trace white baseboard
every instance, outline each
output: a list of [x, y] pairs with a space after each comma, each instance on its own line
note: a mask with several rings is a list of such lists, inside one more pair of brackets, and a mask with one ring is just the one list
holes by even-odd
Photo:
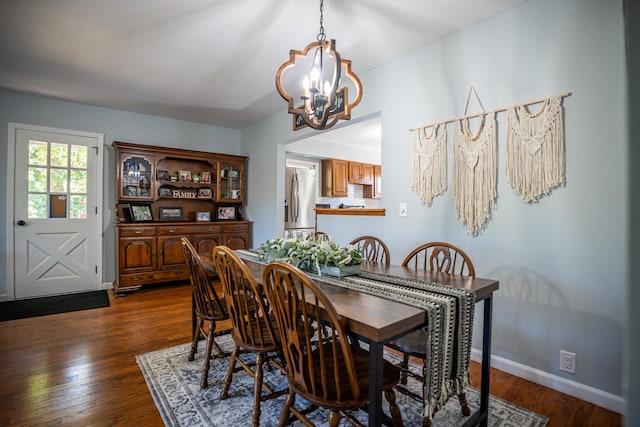
[[0, 302], [3, 302], [8, 301], [8, 295], [6, 294], [0, 294]]
[[103, 282], [102, 287], [103, 290], [108, 290], [113, 288], [113, 282]]
[[[491, 367], [525, 379], [586, 401], [618, 413], [623, 414], [626, 400], [622, 397], [555, 375], [497, 356], [491, 356]], [[482, 351], [473, 348], [471, 354], [471, 359], [477, 362], [481, 362], [482, 358]]]

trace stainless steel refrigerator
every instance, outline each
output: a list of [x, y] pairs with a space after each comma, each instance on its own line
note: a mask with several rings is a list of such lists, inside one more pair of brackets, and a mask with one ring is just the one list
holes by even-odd
[[315, 209], [317, 185], [316, 180], [318, 175], [314, 165], [302, 165], [287, 164], [285, 172], [285, 234], [287, 230], [304, 231], [315, 232], [316, 222]]

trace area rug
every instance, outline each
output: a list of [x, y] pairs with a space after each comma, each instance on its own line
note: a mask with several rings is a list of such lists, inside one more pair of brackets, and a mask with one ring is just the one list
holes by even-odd
[[0, 321], [14, 320], [19, 319], [75, 311], [106, 307], [110, 306], [109, 298], [107, 290], [94, 291], [71, 294], [21, 300], [0, 302]]
[[[210, 386], [204, 390], [200, 390], [204, 348], [203, 340], [193, 362], [186, 361], [191, 344], [184, 344], [136, 356], [137, 361], [164, 422], [167, 426], [239, 426], [250, 425], [253, 402], [253, 380], [244, 371], [235, 373], [227, 400], [219, 400], [229, 359], [212, 359], [208, 381]], [[543, 427], [549, 422], [547, 418], [490, 395], [490, 405], [489, 425], [504, 427]], [[457, 398], [453, 397], [434, 417], [433, 426], [461, 426], [467, 418], [462, 416]], [[422, 406], [410, 398], [398, 393], [398, 401], [405, 426], [422, 426], [421, 414]], [[261, 403], [261, 425], [266, 427], [277, 426], [285, 396]], [[265, 373], [265, 381], [278, 390], [287, 387], [286, 377], [275, 370]], [[465, 391], [472, 412], [479, 408], [479, 391], [469, 386]], [[233, 342], [229, 334], [215, 338], [224, 351], [232, 351]], [[318, 426], [326, 426], [326, 412], [318, 410], [309, 418]], [[357, 411], [353, 415], [366, 425], [367, 414], [363, 411]], [[385, 357], [395, 362], [400, 359], [390, 353], [385, 353]], [[383, 406], [383, 411], [388, 414], [388, 408]], [[341, 426], [349, 424], [343, 419]], [[296, 421], [293, 426], [302, 425]], [[301, 399], [297, 397], [297, 407]]]

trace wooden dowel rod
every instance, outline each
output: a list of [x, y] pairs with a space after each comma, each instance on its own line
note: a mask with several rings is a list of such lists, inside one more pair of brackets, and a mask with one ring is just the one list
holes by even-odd
[[[476, 113], [456, 118], [435, 122], [415, 128], [410, 128], [409, 131], [414, 131], [423, 129], [437, 125], [442, 124], [446, 124], [455, 122], [461, 120], [473, 118], [489, 114], [507, 111], [508, 109], [521, 106], [530, 105], [538, 103], [543, 102], [549, 99], [550, 97], [536, 99], [523, 103], [515, 104], [511, 106], [507, 107], [499, 108], [489, 111]], [[565, 92], [560, 94], [561, 97], [566, 97], [572, 94], [569, 92]]]

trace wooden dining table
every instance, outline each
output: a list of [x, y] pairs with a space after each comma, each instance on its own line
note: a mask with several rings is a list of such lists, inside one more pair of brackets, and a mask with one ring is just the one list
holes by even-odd
[[[384, 349], [384, 344], [426, 325], [427, 314], [424, 309], [363, 292], [334, 285], [327, 283], [326, 276], [310, 275], [321, 287], [345, 323], [346, 329], [369, 343], [370, 371], [368, 417], [368, 426], [381, 426], [383, 421], [382, 404], [382, 369]], [[476, 297], [476, 303], [482, 300], [484, 305], [483, 316], [482, 359], [480, 408], [465, 421], [465, 426], [479, 425], [486, 426], [488, 418], [489, 384], [492, 312], [492, 295], [499, 287], [498, 280], [478, 278], [420, 270], [396, 265], [385, 266], [378, 263], [363, 262], [362, 270], [380, 274], [428, 282], [435, 282], [473, 291]], [[258, 284], [263, 282], [262, 274], [266, 264], [241, 255]], [[205, 267], [209, 272], [216, 273], [210, 256], [200, 255]]]

